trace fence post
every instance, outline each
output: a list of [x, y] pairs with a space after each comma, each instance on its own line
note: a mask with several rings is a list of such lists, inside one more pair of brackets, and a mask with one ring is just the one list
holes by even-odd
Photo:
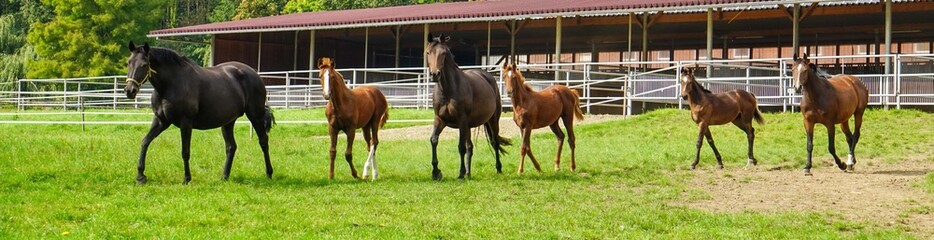
[[114, 86], [113, 84], [114, 89], [113, 94], [113, 108], [115, 111], [117, 107], [118, 95], [118, 82], [117, 77], [115, 77], [113, 78], [114, 82]]
[[[83, 99], [81, 95], [79, 95], [78, 98], [78, 109], [81, 115], [81, 123], [82, 131], [86, 131], [85, 122], [85, 114], [83, 106]], [[79, 85], [79, 93], [80, 91], [80, 83]]]
[[786, 113], [788, 105], [788, 100], [786, 97], [787, 88], [784, 76], [785, 75], [786, 67], [784, 59], [779, 59], [779, 77], [778, 75], [780, 91], [779, 92], [780, 99], [782, 100], [782, 111]]
[[[676, 78], [675, 80], [678, 91], [679, 90], [681, 89], [681, 80], [682, 68], [683, 66], [681, 62], [678, 62], [678, 65], [676, 69]], [[676, 90], [676, 98], [678, 101], [678, 106], [679, 110], [684, 108], [683, 107], [683, 99], [679, 97], [677, 97], [678, 92]]]
[[746, 78], [745, 83], [746, 81], [745, 89], [748, 93], [750, 90], [750, 85], [749, 87], [750, 82], [749, 78], [751, 77], [751, 68], [746, 68]]
[[67, 84], [68, 80], [64, 80], [63, 83], [63, 89], [62, 102], [63, 110], [67, 111]]
[[289, 72], [286, 72], [286, 84], [285, 103], [286, 108], [287, 110], [290, 106], [290, 86], [291, 80]]
[[19, 111], [23, 111], [24, 109], [23, 105], [22, 107], [23, 102], [22, 95], [22, 79], [17, 79], [17, 108]]
[[895, 59], [895, 68], [896, 68], [894, 81], [895, 85], [894, 90], [894, 95], [896, 103], [896, 109], [900, 109], [900, 105], [901, 101], [900, 97], [901, 81], [900, 82], [902, 67], [901, 60], [901, 56], [896, 54]]
[[591, 66], [590, 64], [585, 64], [584, 67], [585, 67], [584, 78], [587, 85], [585, 85], [585, 96], [587, 99], [587, 113], [590, 114], [591, 112], [591, 80], [590, 76]]

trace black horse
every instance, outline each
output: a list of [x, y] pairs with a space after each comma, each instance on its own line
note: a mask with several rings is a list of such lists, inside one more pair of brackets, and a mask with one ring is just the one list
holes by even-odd
[[151, 127], [147, 135], [143, 138], [139, 158], [137, 183], [144, 184], [148, 180], [144, 174], [146, 155], [150, 142], [171, 125], [180, 128], [182, 140], [182, 155], [185, 170], [184, 183], [188, 183], [191, 179], [189, 164], [191, 133], [192, 129], [206, 130], [221, 127], [226, 146], [226, 160], [222, 179], [228, 179], [236, 148], [233, 131], [236, 120], [245, 113], [256, 131], [260, 145], [264, 154], [267, 177], [271, 178], [273, 172], [269, 157], [267, 132], [271, 129], [274, 120], [271, 111], [266, 105], [266, 89], [260, 77], [250, 66], [237, 62], [223, 63], [211, 68], [203, 68], [172, 50], [158, 47], [151, 48], [147, 43], [138, 47], [131, 41], [128, 46], [131, 53], [127, 63], [128, 74], [125, 92], [128, 98], [134, 99], [139, 91], [142, 84], [149, 81], [155, 90], [151, 99], [151, 105], [154, 115]]
[[494, 78], [490, 73], [480, 70], [472, 70], [462, 71], [455, 62], [454, 58], [447, 43], [450, 38], [442, 35], [436, 38], [429, 34], [428, 41], [430, 41], [425, 53], [432, 81], [436, 82], [433, 93], [433, 104], [435, 115], [433, 133], [430, 140], [432, 148], [433, 179], [440, 180], [443, 176], [438, 168], [437, 151], [438, 137], [445, 127], [449, 127], [459, 129], [459, 152], [461, 159], [460, 173], [459, 178], [469, 177], [473, 147], [469, 129], [483, 125], [495, 153], [497, 174], [502, 172], [502, 166], [499, 155], [506, 152], [502, 145], [511, 145], [509, 140], [499, 136], [499, 122], [502, 106], [501, 99]]

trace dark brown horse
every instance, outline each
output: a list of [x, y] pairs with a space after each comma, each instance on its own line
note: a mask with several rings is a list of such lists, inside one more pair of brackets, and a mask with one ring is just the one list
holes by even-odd
[[142, 46], [137, 46], [130, 42], [128, 47], [131, 54], [127, 62], [128, 68], [127, 85], [124, 90], [128, 98], [134, 99], [144, 83], [150, 81], [155, 91], [151, 98], [151, 105], [154, 115], [151, 127], [147, 135], [143, 138], [139, 157], [137, 183], [145, 184], [148, 178], [144, 175], [146, 154], [151, 141], [173, 124], [181, 129], [182, 153], [185, 174], [183, 183], [188, 183], [191, 179], [189, 164], [191, 133], [192, 129], [206, 130], [221, 127], [226, 146], [227, 157], [223, 172], [223, 180], [228, 178], [237, 146], [234, 138], [233, 131], [236, 120], [245, 113], [256, 131], [264, 156], [267, 177], [271, 178], [273, 171], [269, 158], [267, 133], [271, 128], [274, 120], [271, 112], [266, 105], [266, 90], [262, 79], [250, 66], [237, 62], [226, 62], [210, 68], [203, 68], [172, 50], [163, 48], [151, 48], [147, 43]]
[[694, 76], [694, 70], [686, 67], [681, 74], [682, 98], [688, 101], [690, 106], [692, 119], [699, 127], [699, 133], [697, 138], [695, 159], [691, 165], [691, 169], [695, 169], [699, 161], [700, 150], [703, 144], [703, 140], [706, 136], [707, 141], [715, 154], [718, 164], [718, 168], [723, 169], [722, 159], [713, 141], [709, 126], [726, 124], [731, 122], [746, 133], [748, 145], [748, 166], [757, 164], [753, 151], [755, 132], [752, 122], [753, 118], [760, 124], [765, 123], [757, 106], [757, 101], [754, 95], [742, 89], [738, 89], [723, 93], [713, 93], [706, 89], [697, 82]]
[[[807, 148], [808, 154], [805, 169], [805, 175], [811, 175], [813, 142], [813, 128], [816, 123], [824, 125], [828, 131], [828, 150], [833, 157], [837, 166], [843, 171], [852, 171], [856, 162], [854, 154], [855, 148], [859, 140], [863, 114], [868, 105], [868, 89], [860, 80], [853, 76], [843, 74], [834, 76], [829, 79], [819, 76], [817, 67], [809, 62], [806, 52], [800, 60], [796, 53], [793, 59], [792, 74], [796, 91], [804, 93], [800, 106], [804, 119], [805, 129], [807, 136]], [[846, 137], [850, 153], [845, 166], [836, 154], [834, 144], [835, 124], [841, 124], [840, 128]], [[848, 123], [851, 116], [855, 117], [854, 132], [851, 133]]]
[[438, 137], [445, 127], [451, 127], [459, 130], [459, 143], [458, 148], [461, 159], [460, 172], [459, 178], [469, 177], [473, 150], [473, 145], [469, 129], [483, 125], [495, 154], [497, 173], [502, 173], [501, 167], [500, 154], [506, 152], [502, 145], [510, 145], [509, 140], [499, 136], [499, 120], [502, 108], [500, 96], [494, 78], [490, 73], [480, 70], [472, 70], [462, 71], [455, 62], [453, 54], [447, 44], [451, 37], [445, 36], [433, 37], [429, 35], [425, 54], [432, 81], [436, 82], [433, 92], [433, 105], [435, 114], [434, 129], [430, 140], [432, 147], [432, 178], [439, 181], [443, 176], [438, 166], [437, 151]]
[[508, 58], [503, 67], [503, 79], [512, 101], [514, 112], [513, 118], [516, 124], [521, 130], [523, 140], [520, 155], [520, 163], [517, 172], [521, 174], [524, 170], [524, 161], [527, 153], [537, 171], [542, 172], [541, 167], [531, 151], [530, 142], [531, 130], [549, 126], [556, 136], [558, 144], [554, 167], [557, 172], [560, 167], [560, 157], [565, 136], [559, 125], [559, 120], [563, 121], [568, 133], [568, 141], [571, 153], [570, 171], [576, 170], [575, 151], [575, 138], [573, 127], [575, 117], [581, 121], [584, 117], [580, 107], [579, 97], [576, 91], [562, 85], [552, 85], [539, 92], [534, 91], [530, 86], [526, 84], [524, 78], [514, 62], [509, 64]]
[[334, 69], [333, 61], [328, 58], [321, 58], [318, 63], [319, 73], [323, 91], [323, 97], [328, 100], [325, 112], [328, 121], [330, 141], [329, 159], [330, 163], [328, 179], [334, 179], [334, 164], [336, 152], [337, 136], [341, 130], [347, 135], [347, 146], [345, 152], [345, 158], [350, 167], [352, 177], [358, 178], [357, 172], [352, 161], [352, 149], [356, 129], [362, 128], [364, 139], [368, 144], [369, 152], [368, 158], [364, 165], [363, 179], [367, 177], [368, 171], [372, 165], [372, 180], [376, 180], [378, 172], [376, 165], [376, 152], [379, 141], [378, 134], [378, 129], [382, 127], [388, 119], [388, 106], [386, 98], [379, 89], [369, 86], [359, 86], [352, 90], [346, 86], [342, 75]]

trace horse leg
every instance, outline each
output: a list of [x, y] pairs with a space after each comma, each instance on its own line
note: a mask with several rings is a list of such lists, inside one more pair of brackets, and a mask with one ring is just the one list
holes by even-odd
[[806, 165], [804, 171], [806, 176], [811, 176], [810, 170], [812, 166], [812, 161], [813, 139], [813, 131], [814, 123], [806, 121], [805, 122], [805, 126], [807, 142], [807, 158]]
[[190, 157], [190, 147], [192, 128], [190, 120], [184, 119], [180, 123], [182, 149], [181, 150], [181, 154], [183, 159], [184, 169], [184, 179], [183, 184], [186, 184], [190, 182], [191, 178], [189, 161]]
[[853, 136], [849, 128], [848, 123], [848, 119], [847, 121], [841, 124], [840, 127], [842, 132], [844, 133], [849, 151], [848, 159], [846, 163], [846, 169], [843, 170], [845, 171], [852, 171], [852, 168], [855, 163], [855, 159], [853, 155]]
[[368, 157], [366, 161], [364, 162], [364, 166], [362, 175], [362, 179], [366, 179], [370, 166], [372, 159], [372, 149], [371, 134], [369, 124], [362, 128], [362, 132], [364, 137], [365, 143], [367, 144], [368, 152]]
[[[571, 152], [571, 163], [570, 168], [572, 172], [576, 170], [576, 137], [574, 131], [573, 114], [562, 118], [567, 132], [568, 138], [568, 142]], [[558, 153], [560, 154], [561, 146], [559, 145]], [[554, 126], [557, 127], [557, 125]], [[559, 130], [560, 133], [560, 129]]]
[[847, 163], [849, 171], [854, 171], [854, 165], [856, 164], [855, 153], [855, 148], [859, 140], [860, 136], [860, 130], [861, 128], [863, 111], [859, 110], [854, 114], [854, 130], [853, 134], [851, 138], [853, 143], [850, 143], [850, 157]]
[[379, 127], [378, 123], [374, 123], [374, 127], [371, 128], [372, 134], [372, 142], [370, 146], [370, 151], [368, 159], [371, 163], [372, 176], [371, 177], [372, 180], [376, 180], [378, 175], [376, 155], [377, 147], [379, 144], [378, 131]]
[[335, 160], [336, 154], [336, 150], [337, 138], [338, 130], [330, 126], [329, 125], [328, 131], [330, 140], [329, 157], [329, 168], [328, 179], [334, 179]]
[[[459, 179], [464, 179], [467, 173], [467, 167], [466, 163], [469, 161], [472, 156], [472, 147], [470, 132], [470, 128], [466, 120], [463, 120], [459, 127], [459, 144], [458, 148], [461, 160]], [[466, 116], [462, 118], [463, 119], [467, 118]]]
[[836, 153], [835, 148], [835, 126], [832, 124], [825, 124], [826, 127], [828, 132], [828, 151], [832, 156], [834, 159], [835, 164], [842, 170], [846, 171], [846, 165], [841, 161]]
[[520, 151], [521, 158], [520, 165], [519, 173], [521, 174], [524, 169], [524, 158], [527, 154], [531, 161], [538, 172], [542, 172], [540, 165], [534, 156], [531, 149], [530, 144], [530, 137], [532, 129], [531, 127], [523, 127], [522, 130], [523, 142]]
[[[555, 121], [554, 123], [550, 125], [550, 129], [552, 130], [556, 137], [557, 141], [557, 149], [555, 158], [554, 163], [554, 169], [556, 172], [560, 170], [560, 166], [561, 154], [563, 147], [563, 146], [565, 135], [560, 129], [558, 121]], [[573, 166], [573, 162], [572, 160], [572, 164]], [[572, 170], [573, 172], [573, 167]]]
[[757, 165], [757, 161], [754, 156], [753, 145], [754, 147], [755, 130], [751, 123], [751, 119], [748, 121], [739, 122], [742, 120], [738, 119], [732, 123], [735, 125], [746, 133], [748, 146], [747, 147], [748, 151], [747, 152], [748, 161], [746, 167], [749, 167]]
[[706, 123], [700, 123], [699, 126], [699, 131], [696, 143], [696, 151], [695, 158], [692, 164], [691, 165], [690, 169], [695, 169], [697, 164], [699, 163], [699, 158], [700, 150], [703, 144], [704, 135], [704, 131], [705, 133], [707, 127]]
[[267, 178], [272, 179], [273, 170], [269, 154], [268, 133], [266, 129], [267, 124], [271, 125], [273, 123], [267, 123], [265, 117], [267, 109], [263, 108], [258, 108], [261, 110], [252, 111], [251, 110], [252, 114], [248, 114], [247, 116], [250, 121], [252, 126], [258, 137], [258, 141], [262, 151], [264, 155], [264, 162], [266, 170], [266, 174]]
[[226, 145], [227, 156], [226, 161], [224, 167], [222, 179], [224, 180], [228, 180], [234, 157], [237, 147], [234, 136], [234, 130], [235, 122], [232, 122], [222, 127], [222, 132]]
[[145, 161], [148, 149], [151, 141], [157, 137], [165, 130], [172, 125], [162, 122], [158, 117], [154, 117], [149, 131], [142, 141], [139, 159], [137, 170], [138, 170], [137, 183], [140, 184], [144, 184], [147, 182], [147, 178], [144, 174], [145, 168]]
[[704, 135], [706, 136], [708, 144], [709, 144], [713, 151], [717, 160], [718, 165], [718, 169], [723, 169], [723, 165], [721, 156], [718, 150], [715, 146], [714, 141], [712, 137], [711, 133], [708, 127], [705, 132], [704, 130]]
[[347, 144], [345, 152], [345, 158], [347, 162], [349, 165], [351, 171], [351, 175], [356, 179], [360, 179], [359, 178], [358, 174], [353, 164], [352, 159], [353, 159], [352, 148], [355, 137], [355, 129], [345, 129], [344, 132], [346, 133], [347, 139]]
[[491, 143], [491, 147], [493, 148], [495, 159], [495, 167], [498, 175], [502, 173], [502, 164], [500, 158], [500, 151], [496, 150], [504, 144], [499, 136], [500, 127], [499, 126], [499, 120], [501, 115], [500, 110], [497, 110], [492, 118], [485, 124], [484, 124], [487, 129]]
[[439, 136], [445, 127], [445, 123], [440, 120], [440, 119], [436, 117], [434, 123], [434, 128], [430, 139], [432, 154], [432, 168], [433, 166], [432, 175], [432, 180], [442, 180], [442, 175], [441, 170], [438, 168], [437, 151], [438, 140]]

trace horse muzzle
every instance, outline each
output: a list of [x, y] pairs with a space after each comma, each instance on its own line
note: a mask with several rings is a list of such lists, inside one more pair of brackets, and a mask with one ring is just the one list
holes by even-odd
[[133, 83], [128, 83], [124, 90], [125, 93], [128, 99], [135, 99], [136, 95], [138, 94], [140, 90], [139, 86]]

